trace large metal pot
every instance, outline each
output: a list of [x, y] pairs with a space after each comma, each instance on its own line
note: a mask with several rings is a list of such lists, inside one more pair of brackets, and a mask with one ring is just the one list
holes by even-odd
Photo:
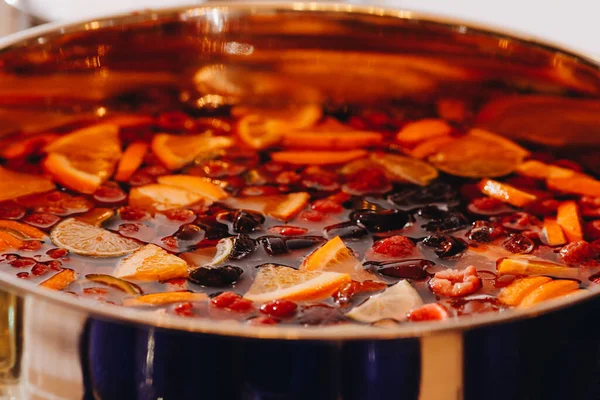
[[[43, 26], [0, 41], [0, 135], [19, 130], [24, 135], [77, 118], [99, 116], [126, 110], [132, 100], [151, 108], [160, 93], [172, 92], [198, 113], [210, 112], [210, 106], [264, 101], [296, 103], [322, 101], [331, 105], [350, 104], [386, 107], [391, 104], [415, 104], [426, 108], [439, 95], [468, 97], [479, 105], [475, 123], [510, 137], [553, 146], [569, 146], [593, 168], [600, 139], [600, 70], [595, 60], [533, 40], [403, 11], [345, 5], [306, 3], [272, 4], [206, 4], [194, 8], [152, 11], [75, 24]], [[391, 399], [600, 399], [600, 325], [596, 320], [600, 303], [596, 291], [566, 300], [550, 301], [532, 309], [478, 315], [451, 322], [408, 324], [389, 329], [364, 327], [250, 327], [234, 322], [197, 320], [108, 306], [38, 289], [2, 271], [0, 370], [2, 398], [73, 399], [245, 399], [249, 400], [304, 399], [384, 400]], [[265, 81], [285, 84], [263, 85]]]

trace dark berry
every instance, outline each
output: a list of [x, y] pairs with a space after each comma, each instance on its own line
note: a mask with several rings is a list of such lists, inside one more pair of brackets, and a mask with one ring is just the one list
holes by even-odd
[[198, 284], [211, 287], [218, 287], [230, 285], [238, 281], [244, 271], [240, 267], [225, 265], [223, 266], [203, 266], [192, 269], [189, 272], [189, 280]]
[[274, 256], [280, 255], [288, 253], [288, 250], [285, 241], [285, 239], [279, 236], [264, 236], [259, 238], [258, 237], [258, 241], [269, 255]]
[[410, 260], [378, 262], [372, 261], [365, 263], [364, 268], [381, 274], [390, 277], [404, 279], [424, 279], [429, 275], [425, 268], [435, 265], [435, 263], [424, 259], [410, 259]]
[[370, 232], [388, 232], [402, 229], [409, 222], [409, 217], [407, 213], [399, 210], [386, 210], [382, 211], [364, 210], [358, 210], [350, 213], [350, 219], [360, 226], [365, 228]]
[[454, 258], [460, 256], [468, 247], [467, 243], [462, 239], [447, 235], [432, 235], [427, 237], [422, 241], [423, 245], [432, 248], [435, 254], [442, 259]]
[[442, 217], [434, 220], [422, 226], [426, 231], [436, 233], [442, 233], [451, 232], [462, 228], [468, 225], [468, 220], [462, 213], [455, 211], [449, 211], [444, 213]]
[[230, 253], [228, 257], [231, 260], [239, 260], [244, 258], [248, 256], [254, 252], [258, 246], [257, 241], [253, 239], [246, 235], [239, 235], [234, 238], [232, 238], [233, 242], [232, 248]]
[[439, 182], [435, 182], [425, 187], [410, 187], [392, 194], [389, 196], [389, 200], [401, 207], [413, 208], [421, 206], [425, 206], [431, 204], [445, 204], [449, 206], [456, 206], [458, 203], [458, 193], [451, 185]]
[[503, 228], [496, 224], [486, 221], [479, 220], [474, 222], [471, 230], [469, 234], [469, 239], [477, 242], [484, 243], [488, 243], [501, 236], [505, 233]]
[[179, 230], [174, 234], [174, 237], [180, 240], [185, 241], [200, 242], [204, 237], [204, 230], [198, 226], [193, 224], [188, 224], [181, 226]]
[[350, 302], [354, 297], [367, 294], [369, 295], [373, 293], [382, 291], [388, 287], [386, 283], [368, 280], [363, 282], [351, 281], [341, 286], [332, 296], [334, 298], [335, 302], [343, 306]]
[[294, 237], [286, 238], [285, 241], [287, 249], [290, 251], [305, 249], [317, 246], [324, 243], [326, 240], [320, 236], [300, 236], [298, 237]]
[[433, 220], [437, 220], [441, 219], [446, 215], [446, 211], [442, 210], [436, 206], [432, 205], [428, 205], [430, 206], [423, 207], [418, 210], [417, 214], [421, 217], [425, 219]]
[[514, 234], [505, 241], [502, 245], [505, 249], [514, 254], [526, 254], [531, 252], [534, 248], [534, 244], [532, 240], [526, 236], [522, 234]]
[[596, 245], [582, 240], [580, 241], [572, 242], [567, 244], [560, 250], [559, 255], [560, 259], [567, 264], [578, 264], [598, 258], [600, 254], [600, 248]]
[[239, 210], [234, 212], [232, 224], [233, 232], [238, 233], [249, 233], [253, 232], [258, 229], [265, 222], [265, 218], [262, 214], [249, 211]]
[[297, 308], [297, 304], [291, 301], [287, 300], [275, 300], [264, 304], [260, 307], [260, 311], [265, 314], [278, 318], [286, 318], [291, 316], [295, 313]]
[[314, 326], [315, 325], [328, 325], [337, 324], [346, 321], [347, 317], [337, 308], [322, 304], [315, 304], [302, 307], [297, 318], [298, 323], [302, 325]]
[[351, 221], [346, 221], [348, 222], [344, 222], [328, 226], [324, 228], [324, 233], [326, 238], [330, 239], [338, 236], [343, 239], [351, 239], [360, 238], [364, 236], [368, 235], [368, 231], [364, 228]]

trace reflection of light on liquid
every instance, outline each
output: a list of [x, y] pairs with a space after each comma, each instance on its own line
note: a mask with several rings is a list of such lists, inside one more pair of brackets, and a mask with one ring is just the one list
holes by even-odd
[[98, 21], [95, 21], [85, 24], [85, 30], [93, 30], [98, 29], [100, 28], [100, 24]]
[[198, 108], [202, 108], [208, 106], [213, 107], [217, 107], [222, 105], [226, 102], [222, 96], [214, 94], [209, 94], [204, 96], [203, 96], [196, 101], [196, 104]]
[[102, 117], [105, 116], [107, 111], [105, 107], [98, 107], [100, 108], [96, 109], [96, 114], [98, 117]]
[[509, 41], [505, 39], [500, 39], [498, 43], [498, 47], [502, 48], [503, 49], [507, 49], [509, 45]]
[[209, 21], [211, 22], [213, 29], [214, 32], [221, 32], [223, 29], [223, 16], [219, 9], [212, 9], [208, 11], [207, 16]]
[[254, 49], [252, 45], [246, 43], [232, 42], [227, 42], [224, 46], [223, 51], [226, 53], [236, 55], [249, 55], [253, 53]]

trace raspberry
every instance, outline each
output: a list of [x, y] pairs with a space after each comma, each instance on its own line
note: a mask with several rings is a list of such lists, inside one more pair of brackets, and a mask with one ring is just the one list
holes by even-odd
[[559, 255], [560, 259], [567, 264], [580, 264], [584, 262], [589, 261], [596, 258], [600, 255], [600, 250], [598, 246], [582, 240], [580, 241], [572, 242], [566, 245], [560, 250]]
[[275, 226], [267, 230], [271, 233], [279, 234], [285, 236], [297, 236], [306, 234], [308, 231], [307, 229], [293, 226]]
[[317, 200], [311, 205], [311, 209], [324, 213], [339, 213], [343, 211], [343, 207], [337, 203], [331, 200], [325, 199]]
[[406, 237], [400, 235], [396, 235], [381, 240], [374, 243], [372, 248], [374, 252], [390, 257], [399, 258], [410, 256], [414, 253], [415, 246], [411, 240]]
[[291, 301], [287, 300], [275, 300], [264, 304], [260, 307], [260, 311], [265, 314], [275, 317], [280, 318], [284, 318], [292, 316], [296, 312], [297, 304]]
[[481, 197], [472, 200], [471, 204], [478, 209], [484, 211], [492, 211], [497, 209], [503, 205], [501, 201], [494, 198], [488, 197]]

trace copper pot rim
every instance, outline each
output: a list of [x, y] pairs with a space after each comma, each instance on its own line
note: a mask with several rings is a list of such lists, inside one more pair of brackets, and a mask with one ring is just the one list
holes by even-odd
[[[159, 328], [207, 334], [262, 339], [305, 340], [386, 340], [462, 332], [480, 327], [512, 322], [535, 317], [591, 300], [597, 296], [598, 290], [587, 290], [583, 293], [563, 298], [549, 300], [533, 307], [467, 316], [442, 322], [437, 321], [401, 324], [392, 328], [380, 328], [355, 324], [310, 327], [296, 326], [273, 326], [263, 327], [249, 326], [243, 322], [188, 318], [153, 311], [113, 306], [86, 299], [78, 299], [74, 302], [72, 297], [56, 292], [36, 287], [10, 274], [1, 273], [0, 287], [23, 297], [33, 296], [34, 299], [60, 305], [73, 312], [105, 320], [127, 324], [140, 324]], [[345, 13], [381, 17], [389, 17], [426, 23], [434, 23], [465, 34], [473, 32], [487, 34], [517, 40], [530, 46], [539, 46], [563, 53], [600, 68], [600, 57], [585, 53], [532, 36], [510, 30], [438, 15], [388, 7], [334, 3], [259, 1], [250, 3], [211, 1], [198, 5], [145, 10], [141, 12], [123, 13], [90, 20], [53, 22], [10, 35], [0, 40], [0, 51], [10, 50], [11, 46], [34, 40], [43, 45], [45, 35], [58, 35], [85, 30], [93, 30], [113, 26], [115, 21], [122, 25], [156, 20], [160, 17], [175, 17], [180, 19], [201, 10], [214, 8], [255, 12], [264, 11], [300, 11]]]

